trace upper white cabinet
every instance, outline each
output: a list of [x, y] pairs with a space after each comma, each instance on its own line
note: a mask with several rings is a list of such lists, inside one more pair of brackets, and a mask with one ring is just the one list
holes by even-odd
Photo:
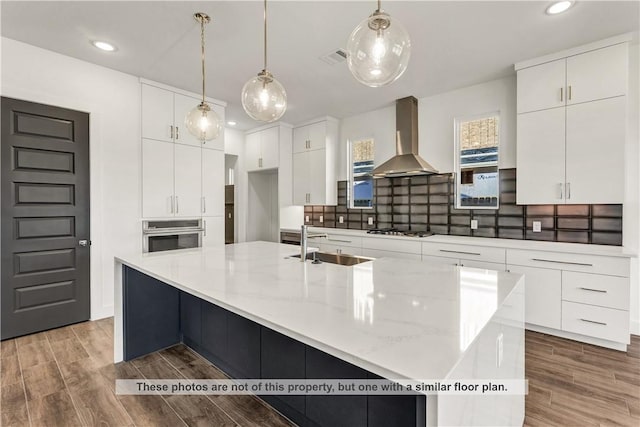
[[246, 167], [248, 172], [271, 169], [279, 168], [280, 140], [280, 125], [247, 133], [246, 138]]
[[563, 58], [550, 60], [547, 56], [538, 63], [534, 60], [518, 66], [517, 89], [518, 100], [517, 133], [517, 204], [597, 204], [622, 203], [624, 187], [624, 158], [626, 123], [626, 100], [628, 65], [628, 46], [626, 42], [604, 47], [602, 43], [572, 50]]
[[[220, 150], [224, 150], [224, 129], [216, 140], [203, 143], [188, 132], [184, 123], [185, 118], [189, 111], [202, 101], [196, 97], [174, 92], [166, 89], [143, 83], [142, 88], [142, 138], [176, 143]], [[224, 107], [214, 103], [208, 102], [212, 109], [219, 117], [224, 124], [225, 116]]]
[[293, 135], [293, 205], [335, 205], [337, 201], [336, 152], [338, 137], [338, 121], [330, 117], [322, 120], [294, 128]]
[[[189, 111], [200, 102], [196, 96], [143, 82], [142, 89], [142, 211], [144, 218], [189, 217], [222, 217], [224, 213], [224, 138], [223, 133], [215, 140], [203, 143], [192, 136], [183, 124], [184, 118]], [[224, 106], [210, 102], [212, 108], [224, 121]], [[210, 239], [222, 241], [223, 233], [219, 237], [211, 235]]]

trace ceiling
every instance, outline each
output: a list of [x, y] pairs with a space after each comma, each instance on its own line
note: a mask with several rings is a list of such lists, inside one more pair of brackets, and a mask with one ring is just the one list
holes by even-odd
[[[283, 120], [293, 125], [325, 114], [340, 118], [389, 105], [398, 98], [410, 95], [424, 97], [512, 74], [515, 62], [639, 29], [640, 1], [579, 1], [566, 13], [554, 16], [545, 15], [546, 1], [384, 1], [383, 8], [406, 26], [412, 38], [412, 56], [406, 74], [388, 87], [373, 89], [357, 83], [350, 74], [345, 62], [329, 66], [318, 58], [346, 45], [346, 40], [353, 28], [375, 8], [375, 1], [271, 1], [269, 5], [269, 69], [287, 89], [289, 106]], [[240, 106], [240, 93], [244, 82], [262, 69], [262, 1], [159, 2], [139, 1], [43, 1], [1, 1], [1, 35], [117, 70], [195, 92], [200, 92], [199, 25], [192, 17], [194, 12], [206, 12], [214, 21], [207, 28], [207, 95], [228, 102], [227, 119], [237, 121], [241, 130], [260, 125], [248, 118]], [[116, 53], [106, 53], [95, 49], [89, 42], [96, 39], [112, 42], [119, 48]]]

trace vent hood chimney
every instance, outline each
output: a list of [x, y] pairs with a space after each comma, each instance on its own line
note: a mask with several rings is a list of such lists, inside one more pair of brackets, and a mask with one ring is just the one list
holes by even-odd
[[418, 101], [415, 97], [411, 96], [396, 101], [396, 155], [373, 170], [373, 174], [374, 178], [394, 177], [407, 177], [417, 175], [425, 175], [439, 173], [436, 169], [418, 155]]

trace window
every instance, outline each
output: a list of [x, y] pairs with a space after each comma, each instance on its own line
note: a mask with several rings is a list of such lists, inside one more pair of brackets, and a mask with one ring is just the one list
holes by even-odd
[[495, 112], [472, 117], [455, 119], [455, 138], [456, 186], [456, 208], [491, 209], [497, 209], [499, 204], [499, 177], [498, 173], [499, 145], [499, 112]]
[[362, 139], [364, 140], [348, 141], [348, 153], [349, 205], [350, 208], [362, 208], [364, 209], [373, 207], [373, 196], [374, 188], [372, 172], [374, 167], [374, 139]]

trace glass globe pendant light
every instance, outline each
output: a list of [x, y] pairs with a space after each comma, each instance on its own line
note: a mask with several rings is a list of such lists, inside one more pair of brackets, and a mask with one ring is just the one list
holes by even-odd
[[287, 106], [287, 96], [284, 88], [267, 69], [267, 1], [264, 0], [264, 69], [254, 77], [247, 81], [243, 88], [241, 96], [242, 105], [246, 113], [255, 120], [265, 122], [272, 122], [281, 118], [285, 113]]
[[349, 70], [358, 81], [370, 87], [378, 87], [390, 84], [399, 78], [405, 71], [409, 62], [411, 47], [410, 37], [403, 25], [381, 9], [381, 2], [378, 0], [378, 8], [367, 18], [360, 23], [352, 32], [347, 43], [347, 62]]
[[205, 100], [205, 42], [204, 23], [208, 24], [211, 20], [209, 16], [203, 13], [196, 13], [194, 16], [195, 20], [199, 22], [201, 27], [201, 52], [202, 74], [202, 102], [192, 109], [185, 117], [185, 125], [191, 134], [203, 142], [212, 140], [218, 137], [220, 133], [222, 125], [219, 116], [211, 108]]

